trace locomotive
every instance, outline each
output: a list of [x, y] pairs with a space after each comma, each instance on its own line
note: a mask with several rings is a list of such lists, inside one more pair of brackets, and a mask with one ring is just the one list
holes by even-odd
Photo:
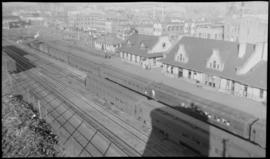
[[[155, 105], [163, 103], [166, 109], [173, 108], [180, 111], [171, 111], [170, 113], [174, 112], [183, 113], [176, 116], [180, 118], [184, 118], [183, 116], [187, 114], [193, 117], [193, 119], [197, 121], [193, 123], [201, 123], [196, 125], [210, 124], [209, 126], [219, 132], [220, 137], [226, 134], [232, 134], [229, 136], [236, 141], [253, 143], [247, 145], [257, 145], [257, 147], [265, 148], [266, 134], [266, 124], [265, 120], [258, 119], [253, 116], [218, 103], [199, 98], [186, 92], [170, 87], [166, 85], [145, 79], [142, 77], [131, 74], [92, 60], [81, 57], [71, 53], [72, 52], [58, 51], [52, 54], [59, 54], [54, 56], [71, 65], [88, 72], [88, 76], [91, 77], [95, 76], [104, 79], [109, 80], [127, 88], [137, 93], [142, 94], [146, 97], [157, 101]], [[155, 107], [135, 103], [133, 107], [136, 117], [138, 109], [142, 112], [150, 112], [149, 109]], [[168, 129], [161, 126], [161, 123], [152, 123], [152, 125], [159, 127], [168, 133]], [[148, 121], [149, 121], [149, 113], [148, 115], [141, 117]], [[229, 145], [233, 145], [233, 140], [230, 140]], [[161, 116], [159, 117], [165, 120], [165, 116]], [[110, 93], [116, 95], [118, 93]], [[109, 99], [113, 101], [117, 99]], [[47, 51], [50, 52], [48, 47]], [[90, 81], [90, 78], [86, 79]]]

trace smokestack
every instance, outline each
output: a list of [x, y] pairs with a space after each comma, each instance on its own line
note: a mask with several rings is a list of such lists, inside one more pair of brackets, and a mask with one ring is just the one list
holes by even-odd
[[244, 56], [246, 52], [246, 45], [248, 44], [244, 43], [239, 43], [238, 46], [238, 57], [240, 58], [244, 57]]

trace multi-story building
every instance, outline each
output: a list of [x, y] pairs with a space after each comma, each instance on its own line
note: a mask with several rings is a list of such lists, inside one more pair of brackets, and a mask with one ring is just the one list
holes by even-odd
[[139, 65], [146, 69], [150, 69], [152, 67], [160, 67], [161, 65], [162, 64], [158, 61], [163, 58], [163, 54], [170, 49], [171, 45], [172, 45], [167, 36], [154, 36], [138, 34], [134, 34], [130, 36], [129, 36], [126, 41], [119, 50], [120, 54], [121, 61], [125, 61], [130, 63]]
[[122, 18], [118, 17], [114, 18], [108, 17], [106, 18], [105, 27], [105, 31], [108, 33], [118, 33], [122, 31], [124, 29], [129, 26], [129, 20], [126, 18]]
[[98, 32], [105, 32], [105, 26], [106, 18], [104, 13], [99, 11], [83, 11], [81, 12], [75, 11], [68, 13], [68, 19], [69, 27], [75, 28], [86, 31], [95, 30]]
[[177, 38], [181, 35], [185, 34], [185, 24], [181, 22], [175, 22], [165, 21], [161, 23], [155, 23], [154, 26], [154, 35], [157, 36], [162, 36], [160, 35], [164, 36], [164, 35], [168, 36], [171, 41], [173, 41], [177, 40]]
[[196, 28], [195, 35], [197, 37], [209, 39], [223, 40], [224, 38], [224, 25], [220, 24], [222, 25], [216, 25], [212, 24], [214, 25], [201, 26], [197, 26]]
[[258, 43], [267, 42], [268, 34], [268, 22], [264, 20], [259, 19], [255, 17], [241, 17], [239, 18], [230, 18], [225, 20], [224, 33], [224, 40], [230, 41], [234, 41], [242, 43], [244, 42], [253, 44]]
[[222, 92], [245, 97], [260, 101], [266, 101], [267, 89], [267, 61], [263, 58], [268, 51], [258, 44], [254, 45], [220, 40], [205, 39], [193, 37], [183, 37], [169, 52], [165, 59], [160, 60], [163, 64], [163, 68], [162, 72], [172, 77], [185, 79], [188, 81], [193, 82], [204, 87], [211, 87]]

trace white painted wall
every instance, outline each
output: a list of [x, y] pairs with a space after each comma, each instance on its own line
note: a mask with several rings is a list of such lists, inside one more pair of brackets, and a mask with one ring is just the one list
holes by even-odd
[[220, 86], [220, 90], [226, 91], [224, 90], [226, 90], [227, 80], [225, 79], [221, 79]]
[[123, 58], [123, 54], [124, 53], [120, 52], [120, 58]]
[[184, 69], [183, 70], [183, 77], [188, 78], [188, 70]]
[[178, 69], [179, 71], [178, 67], [174, 67], [173, 70], [173, 74], [178, 75]]

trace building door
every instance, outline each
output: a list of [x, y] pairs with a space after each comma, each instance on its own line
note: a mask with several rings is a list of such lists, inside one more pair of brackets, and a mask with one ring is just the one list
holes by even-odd
[[178, 78], [183, 77], [183, 70], [179, 68], [178, 73]]

